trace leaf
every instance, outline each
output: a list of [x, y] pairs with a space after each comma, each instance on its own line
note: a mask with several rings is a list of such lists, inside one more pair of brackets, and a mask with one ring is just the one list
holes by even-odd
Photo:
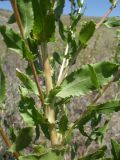
[[49, 153], [42, 155], [44, 156], [41, 156], [39, 160], [62, 160], [58, 157], [60, 156], [55, 155], [57, 154], [51, 151], [47, 152]]
[[16, 20], [14, 14], [12, 14], [9, 19], [7, 23], [10, 24], [12, 24], [16, 22]]
[[2, 70], [1, 65], [0, 64], [0, 105], [4, 100], [5, 99], [6, 87], [5, 76]]
[[22, 82], [27, 89], [31, 91], [37, 95], [39, 95], [37, 87], [35, 82], [31, 79], [30, 78], [29, 76], [22, 72], [18, 69], [16, 69], [16, 74], [17, 76]]
[[108, 147], [104, 146], [100, 148], [95, 152], [86, 156], [79, 159], [80, 160], [96, 160], [103, 157], [105, 153], [105, 151], [108, 149], [106, 148]]
[[31, 0], [17, 0], [17, 4], [19, 11], [21, 19], [24, 29], [24, 36], [27, 38], [29, 35], [33, 27], [33, 19], [34, 19], [33, 15], [32, 4]]
[[4, 26], [0, 26], [0, 31], [8, 48], [12, 50], [21, 55], [22, 55], [23, 41], [21, 37], [18, 35], [20, 34], [18, 34], [8, 27]]
[[120, 144], [115, 140], [111, 139], [111, 144], [112, 146], [111, 151], [113, 156], [113, 160], [120, 160]]
[[15, 143], [11, 146], [10, 151], [14, 151], [12, 152], [16, 151], [17, 151], [17, 152], [22, 150], [29, 146], [30, 142], [31, 144], [33, 133], [33, 128], [31, 127], [27, 127], [22, 129], [21, 129], [17, 138], [16, 139]]
[[40, 156], [38, 155], [33, 155], [35, 154], [31, 155], [21, 156], [20, 155], [19, 160], [62, 160], [58, 157], [60, 156], [55, 155], [57, 154], [51, 151], [49, 151], [49, 152]]
[[53, 12], [52, 5], [50, 1], [51, 0], [43, 0], [45, 1], [39, 0], [32, 0], [32, 3], [34, 15], [34, 21], [33, 32], [34, 38], [40, 41], [40, 42], [49, 41], [50, 41], [50, 39], [53, 35], [55, 31], [55, 16]]
[[4, 26], [0, 26], [0, 31], [8, 48], [12, 50], [13, 51], [14, 51], [20, 55], [24, 56], [22, 57], [28, 60], [33, 60], [35, 57], [28, 49], [25, 44], [25, 43], [18, 33], [14, 32], [13, 30], [8, 27]]
[[84, 125], [88, 122], [97, 114], [109, 114], [111, 113], [120, 111], [120, 101], [112, 101], [108, 102], [94, 106], [89, 106], [86, 111], [83, 115], [78, 121], [77, 127], [78, 127], [80, 131], [83, 135], [88, 137], [89, 136], [85, 133], [84, 129]]
[[109, 19], [104, 22], [105, 26], [109, 28], [114, 27], [119, 27], [120, 25], [120, 18], [118, 17], [114, 17], [110, 18], [107, 18]]
[[50, 139], [49, 126], [50, 128], [48, 120], [46, 119], [45, 118], [41, 112], [37, 110], [35, 106], [35, 102], [33, 98], [25, 97], [21, 97], [21, 99], [19, 103], [19, 109], [22, 117], [24, 121], [27, 125], [27, 126], [32, 127], [36, 125], [40, 125], [43, 132], [48, 139]]
[[61, 58], [59, 54], [56, 52], [54, 52], [53, 55], [54, 60], [59, 64], [62, 64]]
[[91, 37], [92, 37], [95, 30], [95, 23], [92, 21], [88, 22], [82, 27], [82, 28], [79, 34], [79, 39], [82, 45], [86, 45], [86, 44]]
[[[78, 70], [71, 73], [64, 79], [61, 85], [61, 89], [56, 96], [58, 97], [65, 98], [71, 96], [81, 96], [87, 94], [92, 91], [95, 90], [96, 90], [95, 84], [94, 84], [92, 79], [91, 81], [91, 72], [88, 65], [84, 65], [81, 69], [78, 69]], [[91, 65], [96, 73], [96, 76], [99, 81], [99, 85], [100, 87], [107, 84], [113, 77], [113, 76], [118, 70], [118, 65], [110, 62], [107, 62], [103, 61], [103, 62], [92, 64], [94, 65]]]
[[115, 0], [109, 0], [109, 1], [114, 7]]
[[68, 126], [68, 119], [66, 115], [64, 114], [61, 118], [59, 122], [59, 129], [60, 133], [65, 134], [66, 130], [67, 132]]
[[61, 15], [63, 12], [64, 7], [65, 3], [65, 0], [58, 0], [56, 1], [55, 2], [54, 8], [55, 16], [56, 20], [59, 20]]
[[21, 156], [17, 159], [19, 160], [39, 160], [39, 156], [32, 154], [31, 155]]
[[88, 65], [90, 70], [91, 80], [94, 85], [96, 89], [100, 89], [100, 86], [99, 81], [96, 74], [95, 70], [89, 63]]

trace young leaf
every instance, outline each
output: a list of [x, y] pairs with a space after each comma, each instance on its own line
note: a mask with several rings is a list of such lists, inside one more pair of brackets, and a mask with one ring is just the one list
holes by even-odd
[[63, 134], [65, 134], [66, 130], [67, 132], [68, 126], [68, 119], [66, 115], [64, 114], [61, 118], [59, 122], [59, 131]]
[[26, 148], [27, 147], [28, 147], [32, 140], [33, 132], [33, 128], [31, 127], [27, 127], [22, 129], [21, 129], [17, 138], [16, 139], [15, 143], [11, 146], [10, 151], [14, 152], [15, 151], [20, 151]]
[[0, 31], [8, 48], [23, 56], [23, 58], [27, 59], [28, 60], [33, 60], [35, 56], [32, 54], [33, 53], [29, 51], [25, 44], [25, 43], [18, 33], [14, 32], [13, 30], [8, 27], [4, 26], [0, 26]]
[[52, 9], [52, 5], [50, 1], [51, 0], [43, 0], [45, 1], [39, 0], [41, 1], [37, 0], [32, 0], [33, 9], [34, 15], [34, 19], [33, 34], [35, 38], [36, 39], [42, 42], [47, 41], [49, 41], [52, 36], [53, 36], [55, 29], [55, 17]]
[[26, 38], [28, 37], [33, 27], [33, 19], [34, 19], [33, 15], [32, 4], [31, 0], [26, 0], [28, 1], [24, 0], [17, 0], [17, 4], [19, 11], [21, 19], [24, 29], [24, 34]]
[[105, 24], [105, 26], [109, 27], [107, 28], [115, 27], [119, 27], [120, 25], [120, 18], [118, 17], [111, 17], [113, 18], [108, 18], [110, 19], [106, 20], [104, 24]]
[[2, 70], [1, 65], [0, 66], [0, 104], [4, 101], [5, 97], [6, 88], [5, 77], [5, 76]]
[[94, 117], [96, 113], [99, 114], [109, 114], [111, 113], [120, 111], [120, 101], [111, 101], [109, 102], [105, 102], [107, 103], [100, 104], [96, 106], [89, 106], [85, 113], [83, 115], [79, 120], [78, 123], [78, 127], [80, 131], [84, 136], [89, 136], [85, 133], [84, 129], [84, 125], [88, 122]]
[[100, 86], [99, 81], [94, 68], [89, 64], [88, 65], [90, 70], [91, 80], [94, 85], [96, 89], [100, 89]]
[[56, 20], [59, 20], [62, 13], [63, 13], [63, 9], [65, 4], [65, 0], [58, 0], [56, 1], [55, 2], [54, 8], [55, 16]]
[[80, 160], [96, 160], [100, 158], [103, 158], [104, 155], [106, 150], [108, 149], [106, 148], [108, 147], [104, 146], [100, 148], [95, 152], [86, 156], [79, 159]]
[[[86, 65], [79, 69], [71, 73], [66, 77], [61, 85], [61, 91], [55, 96], [65, 98], [71, 96], [79, 96], [87, 94], [91, 91], [96, 90], [95, 84], [94, 84], [92, 79], [91, 81], [91, 72], [88, 65]], [[96, 73], [96, 76], [99, 81], [99, 86], [101, 86], [105, 85], [111, 80], [113, 76], [118, 70], [118, 65], [110, 62], [102, 62], [98, 63], [91, 65]], [[96, 80], [95, 77], [94, 80]]]
[[12, 14], [9, 19], [7, 23], [10, 24], [12, 24], [16, 22], [16, 20], [14, 14]]
[[18, 35], [20, 34], [18, 34], [8, 27], [4, 26], [0, 26], [0, 31], [8, 48], [12, 50], [21, 55], [22, 55], [23, 41], [21, 37]]
[[89, 21], [91, 22], [88, 22], [84, 25], [79, 34], [79, 39], [81, 43], [81, 44], [86, 45], [89, 39], [93, 36], [95, 29], [95, 23], [93, 21]]
[[25, 97], [21, 97], [21, 101], [19, 103], [19, 109], [22, 117], [24, 121], [27, 125], [27, 126], [32, 127], [36, 125], [40, 125], [43, 132], [48, 139], [50, 139], [49, 127], [49, 123], [47, 119], [45, 119], [45, 118], [41, 112], [37, 110], [35, 106], [35, 102], [33, 98]]
[[34, 154], [24, 156], [20, 156], [19, 159], [20, 160], [61, 160], [59, 156], [57, 156], [57, 154], [51, 151], [48, 151], [47, 153], [40, 156], [37, 154], [38, 155]]
[[111, 138], [111, 143], [112, 147], [111, 151], [113, 156], [113, 160], [120, 160], [120, 144], [118, 143], [116, 142], [118, 141], [116, 141], [112, 139]]
[[38, 92], [37, 86], [36, 86], [35, 82], [31, 79], [30, 78], [30, 77], [22, 72], [18, 69], [16, 69], [16, 73], [17, 77], [21, 80], [26, 88], [31, 91], [37, 95], [39, 95]]

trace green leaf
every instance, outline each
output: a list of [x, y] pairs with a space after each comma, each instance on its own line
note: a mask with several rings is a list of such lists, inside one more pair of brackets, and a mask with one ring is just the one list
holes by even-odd
[[19, 109], [22, 117], [24, 121], [27, 125], [27, 126], [32, 127], [36, 125], [39, 125], [40, 124], [42, 130], [45, 135], [48, 139], [50, 139], [49, 126], [50, 126], [48, 120], [46, 119], [45, 118], [41, 112], [37, 110], [37, 108], [35, 106], [35, 102], [33, 98], [25, 97], [21, 97], [21, 99], [19, 103]]
[[61, 15], [63, 12], [64, 7], [65, 3], [65, 0], [58, 0], [56, 1], [55, 2], [54, 8], [55, 16], [56, 20], [59, 20]]
[[84, 136], [89, 136], [85, 133], [84, 129], [84, 125], [88, 122], [97, 114], [109, 114], [111, 113], [120, 111], [120, 101], [112, 101], [108, 102], [94, 106], [89, 106], [86, 111], [83, 115], [78, 121], [78, 127], [80, 131]]
[[0, 104], [4, 101], [5, 97], [6, 89], [5, 76], [2, 70], [1, 65], [0, 66]]
[[0, 31], [8, 48], [12, 50], [21, 55], [24, 54], [22, 52], [23, 44], [24, 44], [22, 39], [19, 35], [19, 34], [15, 32], [11, 29], [8, 27], [4, 26], [0, 26]]
[[50, 1], [51, 0], [43, 0], [45, 1], [41, 0], [32, 0], [33, 9], [34, 15], [34, 23], [33, 32], [34, 38], [42, 42], [47, 41], [51, 40], [50, 39], [53, 35], [55, 31], [55, 16], [53, 12], [52, 5]]
[[115, 0], [109, 0], [109, 1], [114, 7]]
[[38, 90], [36, 84], [29, 76], [22, 72], [18, 69], [16, 69], [16, 74], [17, 76], [22, 82], [27, 89], [31, 91], [37, 95], [39, 95]]
[[82, 45], [86, 45], [86, 44], [88, 41], [93, 35], [95, 31], [95, 23], [92, 21], [88, 22], [82, 27], [82, 28], [79, 34], [79, 39]]
[[109, 27], [107, 28], [115, 27], [119, 27], [120, 25], [120, 18], [118, 17], [111, 17], [113, 18], [108, 18], [108, 20], [104, 22], [105, 26]]
[[7, 23], [12, 24], [16, 22], [16, 20], [14, 14], [12, 14], [9, 19]]
[[66, 115], [64, 114], [61, 118], [59, 122], [59, 129], [60, 133], [65, 134], [66, 130], [67, 132], [68, 126], [68, 119]]
[[[71, 73], [64, 79], [62, 84], [61, 85], [61, 91], [55, 96], [65, 98], [71, 96], [81, 96], [87, 94], [91, 91], [96, 90], [96, 87], [91, 78], [91, 72], [88, 65], [86, 65], [79, 69]], [[113, 76], [118, 70], [119, 65], [109, 62], [101, 62], [99, 63], [98, 63], [91, 65], [93, 68], [96, 74], [97, 79], [94, 78], [95, 81], [99, 80], [99, 85], [100, 87], [107, 84], [113, 77]], [[98, 85], [98, 82], [96, 82], [96, 85]]]
[[99, 81], [96, 74], [95, 70], [89, 63], [88, 65], [90, 70], [91, 80], [94, 85], [96, 89], [100, 89], [100, 86]]
[[120, 144], [116, 141], [112, 139], [111, 138], [111, 143], [112, 147], [111, 150], [113, 158], [113, 160], [120, 160]]
[[40, 160], [60, 160], [60, 158], [53, 152], [48, 152], [48, 153], [42, 156], [41, 156]]
[[56, 52], [54, 52], [53, 55], [54, 60], [59, 64], [62, 64], [61, 58], [59, 54]]
[[49, 151], [49, 152], [40, 156], [38, 155], [28, 155], [19, 157], [19, 160], [61, 160], [59, 156], [57, 156], [55, 152]]
[[0, 26], [0, 31], [8, 48], [14, 51], [20, 55], [24, 56], [22, 57], [28, 60], [33, 60], [35, 56], [29, 51], [25, 44], [25, 43], [18, 33], [14, 32], [11, 28], [4, 26]]
[[15, 143], [11, 146], [10, 151], [14, 151], [12, 152], [16, 151], [20, 151], [24, 149], [29, 146], [32, 140], [33, 134], [33, 128], [31, 127], [27, 127], [22, 129], [21, 129], [17, 138], [16, 139]]
[[33, 27], [33, 21], [34, 23], [33, 19], [34, 19], [33, 15], [32, 4], [31, 0], [17, 0], [17, 3], [21, 19], [24, 29], [24, 34], [26, 38], [28, 37]]
[[103, 158], [104, 155], [106, 150], [108, 149], [106, 148], [108, 147], [104, 146], [100, 148], [95, 152], [86, 156], [79, 159], [80, 160], [96, 160], [100, 158]]
[[21, 156], [17, 159], [19, 160], [39, 160], [39, 156], [32, 154], [31, 155]]

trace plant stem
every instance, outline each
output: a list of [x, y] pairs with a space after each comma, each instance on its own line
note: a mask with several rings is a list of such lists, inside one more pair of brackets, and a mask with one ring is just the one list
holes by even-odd
[[113, 4], [115, 5], [112, 5], [101, 19], [99, 22], [98, 24], [97, 22], [96, 29], [97, 29], [101, 26], [106, 19], [111, 13], [116, 6], [119, 1], [120, 0], [115, 0], [117, 1]]
[[[51, 66], [49, 62], [48, 52], [47, 47], [47, 42], [42, 42], [41, 44], [41, 48], [43, 61], [43, 65], [45, 78], [46, 88], [47, 94], [49, 94], [49, 92], [53, 89], [52, 76], [51, 70]], [[52, 146], [58, 145], [62, 142], [60, 140], [59, 142], [59, 137], [57, 132], [55, 128], [55, 118], [54, 103], [54, 99], [51, 105], [50, 103], [50, 106], [46, 106], [45, 111], [45, 115], [49, 122], [51, 124], [50, 129], [51, 142]]]
[[[63, 60], [60, 70], [57, 82], [57, 85], [60, 85], [61, 81], [61, 78], [65, 67], [66, 61], [66, 56]], [[69, 46], [68, 43], [67, 43], [65, 51], [65, 55], [64, 53], [65, 57], [68, 53]]]
[[[11, 147], [12, 145], [12, 144], [8, 136], [4, 131], [0, 125], [0, 134], [2, 138], [9, 149]], [[14, 153], [13, 154], [16, 159], [18, 159], [19, 155], [20, 154], [16, 152]]]
[[[15, 15], [16, 21], [18, 25], [22, 38], [25, 39], [24, 34], [24, 30], [20, 16], [17, 6], [16, 0], [11, 0], [12, 7]], [[31, 61], [29, 61], [29, 62], [31, 66], [33, 75], [38, 89], [41, 102], [42, 102], [43, 105], [44, 103], [44, 96], [42, 90], [42, 88], [39, 83], [39, 80], [36, 70], [34, 63]], [[27, 46], [29, 49], [28, 45]]]

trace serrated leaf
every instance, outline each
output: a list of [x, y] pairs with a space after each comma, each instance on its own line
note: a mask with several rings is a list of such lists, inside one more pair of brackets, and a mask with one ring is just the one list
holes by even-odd
[[56, 20], [59, 20], [61, 15], [63, 12], [64, 7], [65, 3], [65, 0], [58, 0], [56, 1], [55, 2], [54, 8], [55, 16]]
[[93, 35], [95, 31], [95, 23], [92, 21], [88, 22], [82, 27], [82, 28], [79, 34], [79, 39], [81, 43], [81, 44], [86, 45], [88, 41]]
[[43, 0], [45, 1], [39, 0], [35, 0], [37, 1], [32, 0], [33, 9], [34, 15], [34, 23], [33, 32], [34, 38], [42, 42], [47, 41], [51, 40], [50, 39], [53, 35], [55, 31], [55, 15], [54, 15], [51, 2], [48, 0]]
[[[91, 73], [88, 65], [86, 65], [79, 69], [71, 73], [64, 79], [62, 84], [61, 85], [61, 91], [55, 96], [65, 98], [71, 96], [81, 96], [87, 94], [92, 91], [97, 89], [96, 88], [95, 85], [91, 79]], [[112, 79], [114, 74], [118, 71], [118, 65], [110, 62], [101, 62], [99, 63], [98, 63], [91, 65], [94, 69], [96, 73], [97, 78], [99, 81], [99, 85], [101, 86], [105, 85]]]
[[96, 74], [95, 70], [89, 63], [88, 65], [90, 70], [91, 80], [94, 85], [96, 89], [100, 89], [100, 86], [99, 81]]
[[38, 160], [61, 160], [59, 156], [55, 153], [51, 151], [49, 151], [49, 152], [40, 157], [40, 159]]
[[21, 129], [17, 138], [16, 139], [15, 143], [11, 146], [10, 151], [15, 152], [13, 151], [17, 151], [17, 152], [22, 150], [29, 146], [32, 140], [33, 134], [33, 128], [31, 127], [27, 127], [22, 129]]
[[111, 139], [111, 143], [112, 147], [111, 150], [113, 158], [113, 160], [120, 160], [120, 144], [115, 140]]
[[81, 118], [79, 119], [77, 127], [78, 127], [80, 131], [84, 136], [88, 136], [86, 132], [84, 130], [84, 125], [88, 122], [97, 114], [109, 114], [111, 113], [120, 111], [120, 101], [111, 101], [109, 102], [108, 102], [94, 106], [89, 106], [88, 108]]
[[33, 98], [25, 97], [21, 97], [21, 99], [19, 103], [19, 109], [22, 117], [24, 121], [27, 125], [27, 126], [32, 127], [38, 125], [40, 125], [43, 132], [48, 139], [50, 139], [49, 127], [49, 123], [47, 119], [45, 119], [45, 118], [41, 112], [37, 110], [37, 108], [35, 106], [35, 102]]
[[60, 133], [65, 134], [66, 130], [67, 132], [68, 126], [68, 119], [66, 115], [63, 115], [60, 120], [59, 123], [59, 129]]
[[4, 26], [0, 26], [0, 31], [8, 48], [14, 51], [20, 55], [24, 56], [22, 57], [28, 60], [32, 60], [34, 59], [34, 55], [29, 51], [25, 44], [25, 43], [18, 33], [14, 32], [11, 28]]
[[31, 91], [37, 95], [39, 95], [38, 90], [36, 84], [29, 76], [22, 72], [18, 69], [16, 69], [16, 74], [17, 76], [22, 82], [27, 89]]
[[61, 160], [59, 156], [55, 155], [57, 154], [51, 151], [47, 152], [47, 153], [40, 156], [38, 155], [33, 154], [33, 155], [20, 156], [19, 159], [20, 160]]
[[106, 150], [108, 149], [106, 148], [108, 147], [104, 146], [100, 148], [95, 152], [86, 156], [79, 159], [80, 160], [96, 160], [100, 158], [103, 158], [104, 155]]
[[114, 7], [115, 0], [109, 0], [109, 1]]
[[21, 55], [22, 55], [23, 41], [21, 37], [20, 37], [18, 33], [14, 32], [11, 28], [4, 26], [0, 26], [0, 31], [8, 48], [12, 50]]
[[7, 23], [12, 24], [16, 22], [16, 20], [14, 14], [12, 14], [9, 19]]
[[39, 160], [39, 156], [32, 154], [31, 155], [21, 156], [17, 159], [19, 160]]
[[33, 15], [32, 4], [31, 0], [17, 0], [17, 4], [19, 11], [21, 19], [24, 29], [24, 34], [26, 38], [28, 37], [33, 27], [33, 19], [34, 19]]
[[0, 105], [4, 100], [5, 99], [6, 87], [5, 76], [2, 70], [1, 65], [0, 64]]
[[110, 18], [107, 18], [109, 19], [104, 22], [105, 26], [109, 27], [107, 28], [115, 27], [119, 27], [120, 25], [120, 18], [118, 17], [114, 17]]

